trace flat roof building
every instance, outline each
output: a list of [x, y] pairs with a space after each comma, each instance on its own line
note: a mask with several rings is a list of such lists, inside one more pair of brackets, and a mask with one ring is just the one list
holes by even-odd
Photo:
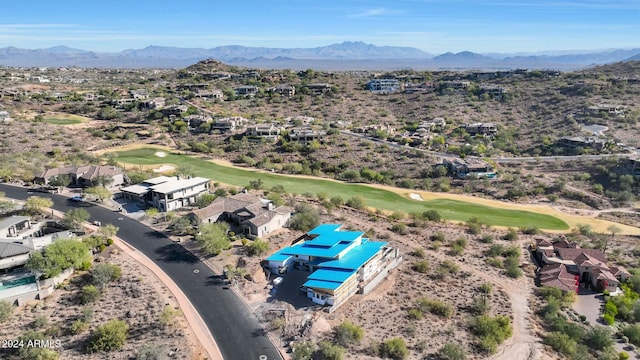
[[387, 242], [372, 241], [363, 237], [364, 232], [356, 231], [341, 231], [341, 224], [322, 224], [310, 231], [304, 236], [304, 240], [273, 254], [265, 260], [271, 272], [282, 274], [287, 272], [290, 265], [307, 270], [311, 273], [301, 288], [315, 304], [331, 306], [330, 310], [334, 310], [356, 293], [367, 294], [380, 282], [385, 279], [389, 271], [397, 266], [403, 260], [397, 249], [390, 248]]
[[164, 212], [170, 211], [194, 204], [199, 196], [208, 191], [210, 179], [199, 177], [185, 177], [176, 176], [172, 177], [160, 176], [159, 177], [148, 179], [141, 183], [123, 188], [121, 190], [125, 198], [131, 200], [136, 200], [142, 203], [148, 203]]

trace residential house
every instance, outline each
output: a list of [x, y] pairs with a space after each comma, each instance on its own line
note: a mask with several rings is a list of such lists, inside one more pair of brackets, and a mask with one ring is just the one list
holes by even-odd
[[201, 125], [205, 123], [209, 123], [212, 122], [212, 118], [210, 116], [200, 115], [190, 115], [183, 118], [183, 122], [184, 120], [190, 128], [197, 128]]
[[385, 93], [391, 93], [396, 92], [401, 90], [401, 86], [400, 82], [396, 79], [371, 79], [366, 85], [367, 89], [372, 92]]
[[185, 90], [197, 92], [198, 91], [203, 91], [207, 89], [208, 89], [209, 85], [205, 83], [201, 83], [197, 84], [181, 84], [177, 86], [177, 90]]
[[480, 86], [480, 92], [483, 94], [487, 94], [491, 97], [497, 99], [502, 99], [503, 97], [506, 93], [506, 91], [504, 87], [489, 85], [484, 84]]
[[212, 100], [218, 99], [223, 100], [224, 96], [222, 91], [218, 89], [213, 89], [215, 90], [197, 90], [195, 93], [195, 97], [197, 97], [207, 99], [214, 99]]
[[40, 184], [47, 185], [50, 180], [60, 175], [68, 175], [70, 180], [70, 186], [91, 187], [103, 183], [107, 186], [111, 186], [116, 187], [124, 184], [124, 175], [121, 169], [117, 167], [108, 165], [84, 165], [76, 167], [64, 167], [48, 169], [38, 175], [34, 178], [34, 182]]
[[466, 90], [470, 83], [469, 81], [459, 80], [453, 80], [451, 81], [446, 81], [443, 83], [443, 87], [448, 89], [452, 89], [456, 91]]
[[263, 138], [273, 140], [277, 140], [279, 136], [281, 131], [281, 127], [276, 126], [270, 123], [268, 124], [259, 124], [248, 126], [244, 134], [250, 138], [255, 138], [259, 139]]
[[170, 211], [194, 204], [199, 196], [208, 191], [210, 179], [198, 177], [183, 177], [177, 176], [171, 177], [162, 176], [154, 178], [148, 179], [139, 184], [128, 186], [121, 189], [124, 198], [130, 200], [153, 206], [164, 212]]
[[293, 97], [295, 94], [295, 87], [291, 85], [281, 84], [270, 89], [270, 92], [279, 94], [285, 97]]
[[425, 83], [416, 84], [412, 83], [408, 83], [404, 84], [404, 92], [409, 94], [416, 93], [425, 93], [430, 92], [435, 90], [436, 86], [433, 82], [427, 82]]
[[216, 131], [222, 133], [224, 133], [236, 131], [236, 129], [244, 127], [248, 120], [242, 117], [237, 116], [235, 117], [227, 117], [215, 120], [211, 126], [211, 131]]
[[244, 85], [246, 86], [241, 86], [234, 89], [236, 95], [241, 96], [254, 96], [258, 93], [259, 89], [257, 86], [249, 85]]
[[164, 115], [170, 115], [179, 116], [187, 112], [189, 108], [185, 105], [172, 105], [163, 108], [162, 111]]
[[28, 262], [32, 249], [28, 247], [23, 245], [10, 242], [0, 242], [0, 270], [3, 271], [20, 266], [22, 266]]
[[564, 147], [572, 149], [581, 148], [591, 148], [597, 151], [603, 150], [606, 146], [606, 141], [593, 137], [584, 137], [580, 136], [576, 137], [570, 137], [566, 136], [559, 139], [558, 141], [558, 145]]
[[166, 101], [164, 97], [158, 97], [150, 99], [149, 99], [143, 102], [142, 103], [145, 109], [153, 109], [160, 110], [164, 108]]
[[275, 207], [271, 201], [246, 193], [241, 193], [228, 197], [218, 197], [208, 206], [191, 212], [191, 218], [197, 223], [211, 223], [219, 221], [224, 221], [228, 223], [233, 227], [238, 229], [250, 238], [262, 237], [276, 230], [288, 225], [292, 212], [291, 208], [284, 206]]
[[298, 127], [292, 128], [289, 132], [288, 137], [291, 141], [295, 141], [306, 146], [310, 144], [311, 142], [316, 141], [321, 142], [327, 134], [326, 131], [309, 127]]
[[139, 89], [135, 90], [132, 90], [129, 92], [131, 96], [134, 100], [138, 101], [141, 100], [145, 100], [149, 99], [149, 94], [147, 90], [145, 89]]
[[331, 90], [331, 85], [327, 83], [314, 83], [312, 84], [308, 84], [306, 87], [311, 93], [319, 95], [319, 94], [323, 94]]
[[498, 131], [497, 127], [495, 123], [473, 123], [469, 124], [462, 125], [466, 132], [473, 136], [480, 135], [487, 135], [491, 136], [495, 135]]
[[476, 158], [468, 157], [464, 159], [454, 158], [445, 158], [443, 161], [443, 165], [455, 176], [459, 178], [464, 179], [471, 177], [493, 179], [497, 177], [494, 167], [486, 161]]
[[288, 126], [295, 126], [310, 125], [315, 122], [315, 118], [308, 116], [291, 116], [293, 117], [288, 117], [284, 119], [284, 120]]
[[[576, 290], [579, 285], [593, 288], [599, 291], [606, 290], [610, 292], [616, 292], [619, 284], [629, 278], [630, 274], [623, 267], [609, 266], [604, 251], [597, 249], [582, 249], [576, 244], [561, 240], [552, 243], [544, 239], [538, 239], [535, 245], [535, 255], [542, 265], [539, 271], [541, 285], [555, 286], [565, 290]], [[573, 275], [574, 283], [570, 280]]]
[[363, 237], [364, 232], [354, 231], [343, 231], [340, 224], [322, 224], [310, 231], [293, 245], [282, 249], [265, 259], [264, 266], [273, 274], [284, 274], [293, 267], [310, 271], [307, 280], [300, 289], [316, 304], [329, 306], [329, 311], [333, 311], [357, 293], [366, 295], [385, 279], [389, 272], [403, 260], [397, 249], [389, 247], [387, 242], [372, 241]]
[[587, 107], [592, 113], [606, 113], [620, 116], [624, 115], [627, 108], [626, 106], [614, 104], [604, 103], [597, 103], [596, 105]]

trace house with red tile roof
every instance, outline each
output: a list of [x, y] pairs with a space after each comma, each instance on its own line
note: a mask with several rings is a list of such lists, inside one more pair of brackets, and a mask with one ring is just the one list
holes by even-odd
[[621, 283], [631, 276], [623, 267], [609, 266], [604, 251], [597, 249], [582, 249], [576, 243], [560, 240], [552, 243], [545, 239], [541, 239], [536, 242], [535, 252], [536, 256], [543, 265], [538, 272], [541, 286], [552, 286], [568, 291], [575, 291], [580, 284], [591, 287], [599, 291], [606, 290], [610, 292], [615, 292]]

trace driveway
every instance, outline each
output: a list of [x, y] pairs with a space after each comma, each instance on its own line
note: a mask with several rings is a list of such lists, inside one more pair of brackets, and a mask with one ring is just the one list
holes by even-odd
[[597, 293], [587, 289], [580, 288], [576, 301], [572, 305], [572, 307], [578, 314], [586, 316], [587, 321], [592, 325], [604, 325], [601, 316], [601, 309], [604, 304], [604, 297], [602, 293]]
[[[38, 194], [38, 196], [51, 198], [54, 202], [53, 209], [65, 212], [79, 205], [90, 213], [90, 221], [99, 221], [103, 224], [113, 224], [119, 227], [118, 236], [150, 259], [175, 282], [193, 305], [211, 332], [225, 360], [271, 360], [282, 359], [280, 354], [263, 330], [255, 316], [234, 292], [224, 288], [215, 273], [195, 256], [160, 233], [122, 214], [88, 203], [77, 204], [70, 202], [64, 196], [48, 194]], [[7, 197], [22, 200], [29, 196], [25, 188], [0, 184], [0, 191], [4, 191]]]

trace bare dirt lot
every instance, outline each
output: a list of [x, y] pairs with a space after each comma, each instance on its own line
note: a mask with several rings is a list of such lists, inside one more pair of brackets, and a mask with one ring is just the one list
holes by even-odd
[[[60, 354], [59, 359], [133, 359], [139, 351], [145, 347], [157, 348], [160, 353], [173, 359], [203, 359], [203, 350], [195, 339], [182, 314], [178, 312], [170, 325], [163, 324], [160, 320], [160, 316], [165, 306], [177, 311], [178, 305], [173, 296], [152, 272], [138, 263], [119, 249], [113, 246], [100, 254], [97, 261], [106, 262], [120, 266], [123, 274], [120, 279], [107, 285], [100, 299], [93, 303], [83, 305], [80, 301], [80, 288], [87, 284], [90, 274], [81, 272], [75, 275], [61, 286], [54, 294], [42, 301], [36, 300], [18, 309], [10, 321], [4, 324], [0, 329], [0, 339], [16, 339], [23, 333], [29, 330], [44, 331], [50, 338], [60, 340], [62, 348], [56, 349]], [[129, 326], [129, 333], [123, 349], [107, 353], [88, 354], [86, 350], [92, 331], [98, 326], [112, 319], [124, 320]], [[92, 309], [93, 316], [86, 329], [77, 334], [70, 332], [71, 324], [82, 316], [83, 309]], [[9, 355], [9, 359], [20, 359], [18, 355]]]

